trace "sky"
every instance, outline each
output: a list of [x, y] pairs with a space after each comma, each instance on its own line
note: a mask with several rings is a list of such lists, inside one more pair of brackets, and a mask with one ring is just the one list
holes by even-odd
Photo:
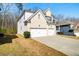
[[25, 4], [24, 5], [24, 9], [31, 9], [29, 8], [33, 9], [36, 8], [45, 9], [50, 8], [53, 15], [64, 15], [64, 17], [74, 17], [79, 18], [79, 3], [27, 3]]

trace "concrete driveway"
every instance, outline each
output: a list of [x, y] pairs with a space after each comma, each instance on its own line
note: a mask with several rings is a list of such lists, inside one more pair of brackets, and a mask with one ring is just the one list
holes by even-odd
[[66, 54], [66, 55], [75, 56], [79, 56], [79, 40], [74, 40], [76, 39], [62, 37], [58, 35], [54, 36], [43, 37], [33, 38], [33, 39], [42, 43], [50, 47], [62, 52]]

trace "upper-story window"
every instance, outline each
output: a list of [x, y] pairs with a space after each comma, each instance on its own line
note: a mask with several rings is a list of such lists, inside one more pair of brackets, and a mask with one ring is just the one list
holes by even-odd
[[55, 20], [53, 20], [53, 23], [55, 23]]
[[39, 27], [41, 26], [39, 25], [38, 25]]
[[25, 25], [27, 25], [26, 21], [24, 24]]
[[24, 25], [27, 25], [27, 21], [26, 22], [25, 20]]
[[38, 19], [40, 19], [40, 14], [38, 14]]

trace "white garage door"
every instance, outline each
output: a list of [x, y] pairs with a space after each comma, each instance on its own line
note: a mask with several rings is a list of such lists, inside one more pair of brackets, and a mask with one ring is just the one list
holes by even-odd
[[31, 37], [36, 37], [47, 36], [47, 30], [45, 29], [31, 29]]
[[51, 36], [56, 34], [55, 30], [53, 29], [48, 29], [48, 36]]

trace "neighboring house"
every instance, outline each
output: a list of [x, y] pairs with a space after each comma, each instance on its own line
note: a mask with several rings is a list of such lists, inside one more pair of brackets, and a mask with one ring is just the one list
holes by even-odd
[[58, 33], [61, 32], [65, 35], [72, 35], [73, 36], [74, 35], [79, 36], [79, 22], [74, 22], [64, 21], [66, 22], [62, 21], [64, 22], [60, 22], [56, 24], [56, 30]]
[[54, 21], [54, 19], [51, 13], [50, 9], [44, 10], [44, 11], [40, 9], [36, 10], [38, 11], [26, 10], [24, 10], [18, 21], [17, 26], [17, 34], [22, 34], [23, 36], [24, 31], [29, 31], [31, 33], [31, 37], [36, 37], [47, 36], [51, 36], [56, 34], [56, 27], [53, 21]]
[[76, 22], [75, 31], [74, 29], [74, 34], [77, 36], [79, 36], [79, 21], [77, 24]]

